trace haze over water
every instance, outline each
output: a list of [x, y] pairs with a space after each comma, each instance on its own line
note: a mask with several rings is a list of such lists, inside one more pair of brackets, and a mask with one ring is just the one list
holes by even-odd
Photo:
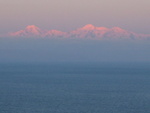
[[97, 113], [101, 112], [106, 113], [149, 113], [150, 91], [149, 92], [150, 84], [150, 65], [149, 60], [150, 56], [149, 49], [149, 42], [141, 41], [108, 41], [86, 40], [74, 40], [46, 39], [24, 38], [15, 39], [5, 38], [1, 38], [0, 75], [0, 113], [26, 113], [30, 112], [35, 113], [45, 113], [49, 112], [54, 113]]

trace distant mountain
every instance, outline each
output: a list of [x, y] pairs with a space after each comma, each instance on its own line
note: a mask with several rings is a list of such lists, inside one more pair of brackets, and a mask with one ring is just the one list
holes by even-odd
[[103, 27], [96, 27], [90, 24], [88, 24], [81, 28], [79, 28], [75, 30], [68, 32], [64, 32], [55, 30], [51, 30], [47, 31], [42, 30], [34, 25], [31, 25], [27, 26], [24, 30], [16, 31], [18, 32], [9, 33], [8, 36], [11, 37], [41, 37], [46, 38], [44, 37], [51, 38], [77, 38], [98, 39], [107, 40], [107, 39], [111, 40], [118, 39], [150, 39], [150, 35], [140, 34], [139, 34], [122, 29], [118, 27], [109, 28]]
[[41, 36], [46, 37], [65, 37], [66, 35], [66, 33], [61, 31], [53, 30], [51, 30], [46, 32]]
[[20, 37], [27, 37], [40, 36], [43, 34], [42, 30], [34, 25], [30, 25], [28, 26], [23, 30], [22, 30], [8, 34], [11, 36]]

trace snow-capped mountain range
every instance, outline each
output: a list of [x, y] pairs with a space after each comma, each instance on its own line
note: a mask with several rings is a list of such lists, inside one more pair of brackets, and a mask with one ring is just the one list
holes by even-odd
[[10, 37], [31, 37], [52, 38], [79, 38], [96, 39], [150, 39], [150, 35], [148, 33], [147, 35], [143, 34], [139, 34], [122, 29], [118, 27], [109, 28], [103, 27], [96, 27], [90, 24], [88, 24], [81, 28], [79, 28], [75, 30], [68, 32], [64, 32], [56, 30], [42, 30], [36, 26], [35, 25], [31, 25], [27, 26], [24, 30], [21, 30], [16, 32], [8, 33], [7, 36]]

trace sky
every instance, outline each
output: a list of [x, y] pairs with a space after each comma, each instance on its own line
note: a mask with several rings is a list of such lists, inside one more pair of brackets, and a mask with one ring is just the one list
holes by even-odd
[[[111, 28], [116, 26], [122, 28], [126, 30], [132, 31], [137, 33], [150, 34], [150, 0], [0, 0], [0, 34], [4, 34], [10, 32], [14, 32], [23, 29], [29, 25], [35, 25], [41, 28], [47, 30], [56, 29], [62, 31], [70, 31], [79, 28], [88, 24], [93, 24], [94, 26]], [[19, 38], [13, 39], [0, 38], [0, 62], [42, 62], [82, 62], [150, 62], [150, 54], [149, 50], [150, 46], [150, 42], [138, 41], [128, 41], [130, 42], [118, 41], [119, 42], [111, 41], [81, 40], [71, 40], [35, 39], [26, 38], [24, 39]]]
[[150, 34], [150, 25], [149, 27], [150, 19], [150, 6], [149, 8], [150, 1], [148, 0], [0, 0], [0, 33], [2, 34], [4, 33], [17, 31], [24, 28], [28, 25], [35, 25], [43, 29], [55, 29], [63, 31], [70, 31], [83, 26], [87, 24], [92, 24], [96, 26], [101, 26], [110, 28], [116, 26], [120, 27], [124, 29], [138, 33]]

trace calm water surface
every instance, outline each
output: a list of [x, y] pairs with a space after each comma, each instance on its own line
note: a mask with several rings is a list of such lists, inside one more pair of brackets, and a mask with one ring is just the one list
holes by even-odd
[[99, 64], [0, 64], [0, 113], [150, 113], [150, 64], [104, 64]]

